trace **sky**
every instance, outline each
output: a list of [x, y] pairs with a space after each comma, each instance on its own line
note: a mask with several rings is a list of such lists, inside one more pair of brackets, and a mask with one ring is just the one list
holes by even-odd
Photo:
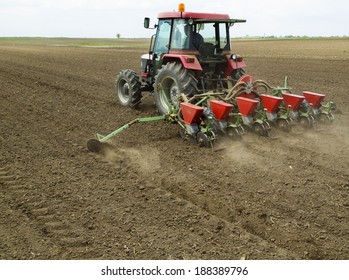
[[229, 14], [231, 18], [247, 19], [246, 23], [236, 24], [231, 31], [231, 37], [259, 36], [349, 36], [349, 0], [222, 0], [218, 1], [210, 0], [138, 0], [134, 1], [126, 0], [0, 0], [0, 37], [65, 37], [88, 38], [115, 38], [118, 34], [123, 38], [147, 38], [154, 34], [153, 30], [144, 29], [143, 24], [144, 17], [150, 17], [152, 25], [156, 23], [157, 13], [176, 10], [180, 1], [186, 4], [186, 11], [200, 12], [221, 13]]

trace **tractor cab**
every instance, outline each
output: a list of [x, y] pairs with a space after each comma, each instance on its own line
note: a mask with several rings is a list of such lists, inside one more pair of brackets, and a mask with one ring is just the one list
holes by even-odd
[[[158, 29], [152, 51], [157, 54], [163, 54], [167, 53], [178, 54], [185, 52], [197, 55], [196, 54], [203, 52], [207, 55], [221, 54], [223, 50], [230, 51], [230, 46], [228, 29], [225, 23], [221, 23], [213, 21], [211, 22], [197, 20], [182, 18], [175, 18], [173, 19], [160, 19], [157, 27]], [[204, 46], [209, 50], [205, 53]]]
[[[231, 58], [231, 51], [229, 30], [232, 25], [237, 22], [245, 22], [245, 20], [232, 19], [226, 14], [217, 14], [190, 12], [186, 12], [183, 4], [179, 4], [178, 12], [166, 12], [158, 14], [158, 24], [155, 25], [156, 33], [152, 38], [149, 53], [141, 56], [142, 74], [143, 82], [147, 82], [153, 84], [155, 76], [164, 64], [173, 61], [178, 61], [187, 69], [192, 70], [197, 78], [206, 73], [224, 73], [220, 76], [226, 76], [230, 74], [234, 68], [244, 68], [243, 64], [238, 65], [231, 60], [231, 66], [228, 65]], [[145, 18], [144, 26], [149, 29], [149, 18]]]

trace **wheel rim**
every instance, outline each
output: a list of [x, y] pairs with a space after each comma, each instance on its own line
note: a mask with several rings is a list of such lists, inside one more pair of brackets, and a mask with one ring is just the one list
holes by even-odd
[[179, 92], [178, 86], [174, 83], [171, 88], [170, 91], [170, 98], [172, 103], [177, 106], [179, 105], [178, 102], [179, 104], [178, 100]]
[[159, 97], [162, 108], [163, 106], [168, 112], [169, 108], [169, 105], [174, 105], [172, 106], [177, 107], [179, 106], [179, 102], [178, 98], [179, 94], [179, 89], [174, 79], [170, 78], [165, 78], [162, 82], [162, 86], [163, 90], [160, 95]]
[[129, 101], [130, 97], [130, 89], [129, 85], [127, 81], [123, 79], [124, 80], [120, 80], [120, 82], [118, 84], [118, 94], [119, 98], [122, 103], [127, 103]]

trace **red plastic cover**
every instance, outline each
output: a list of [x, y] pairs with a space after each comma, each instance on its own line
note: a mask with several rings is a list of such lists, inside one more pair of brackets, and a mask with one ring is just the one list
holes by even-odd
[[192, 124], [196, 124], [200, 122], [200, 118], [204, 110], [204, 108], [196, 105], [185, 102], [182, 102], [180, 105], [185, 123], [190, 125]]
[[321, 103], [325, 96], [324, 94], [315, 93], [306, 91], [303, 91], [303, 94], [308, 103], [313, 105], [312, 106], [313, 108], [317, 108], [321, 107]]
[[279, 107], [283, 99], [280, 97], [273, 96], [269, 95], [261, 94], [260, 96], [263, 106], [267, 111], [269, 113], [279, 112]]
[[258, 106], [259, 102], [256, 100], [243, 97], [237, 97], [236, 99], [238, 107], [240, 112], [243, 116], [247, 116], [254, 115], [255, 113], [256, 107]]
[[243, 75], [238, 81], [239, 82], [253, 83], [255, 80], [256, 79], [252, 76], [247, 74]]
[[217, 120], [219, 121], [228, 119], [230, 111], [234, 108], [234, 105], [221, 101], [215, 100], [211, 100], [210, 103], [211, 108], [214, 115]]
[[299, 108], [299, 107], [305, 98], [304, 96], [295, 95], [295, 94], [284, 93], [282, 94], [286, 107], [291, 106], [291, 110], [294, 111], [298, 110]]

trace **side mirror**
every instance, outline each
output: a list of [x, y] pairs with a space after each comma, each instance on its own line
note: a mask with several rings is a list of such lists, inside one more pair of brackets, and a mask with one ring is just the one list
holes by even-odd
[[144, 26], [145, 28], [149, 28], [150, 23], [150, 19], [147, 17], [145, 18], [144, 19]]

